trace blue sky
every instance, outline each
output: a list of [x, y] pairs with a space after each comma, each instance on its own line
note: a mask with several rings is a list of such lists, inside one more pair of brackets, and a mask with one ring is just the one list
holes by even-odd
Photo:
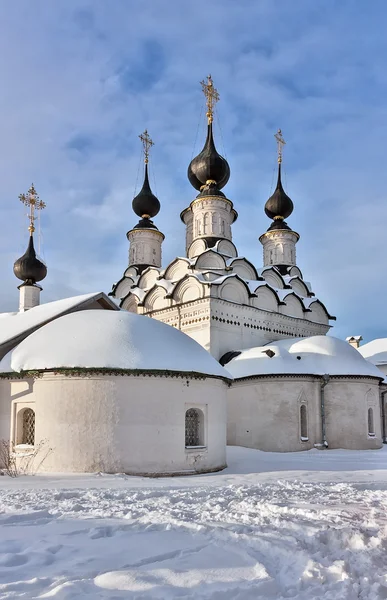
[[138, 178], [140, 147], [138, 136], [147, 126], [154, 140], [151, 181], [163, 207], [155, 221], [166, 237], [163, 247], [163, 264], [184, 253], [184, 228], [178, 216], [196, 194], [185, 176], [188, 163], [204, 142], [205, 126], [200, 81], [210, 72], [221, 95], [215, 132], [218, 149], [226, 154], [232, 174], [225, 190], [240, 214], [232, 230], [239, 253], [261, 267], [263, 254], [257, 238], [270, 224], [262, 209], [272, 189], [276, 160], [273, 134], [281, 126], [286, 142], [284, 160], [286, 189], [296, 207], [288, 222], [302, 236], [298, 245], [298, 264], [317, 295], [338, 318], [332, 333], [340, 337], [362, 333], [366, 340], [387, 335], [387, 322], [384, 318], [387, 283], [385, 275], [387, 206], [384, 158], [387, 135], [387, 36], [387, 5], [384, 0], [365, 2], [322, 0], [185, 0], [43, 1], [0, 3], [0, 127], [2, 147], [0, 166], [0, 273], [0, 310], [15, 310], [18, 302], [17, 282], [12, 273], [13, 262], [26, 248], [28, 231], [23, 208], [17, 197], [33, 182], [47, 207], [42, 216], [42, 254], [49, 267], [42, 298], [46, 301], [89, 291], [109, 291], [127, 264], [128, 244], [125, 233], [137, 222], [130, 205]]

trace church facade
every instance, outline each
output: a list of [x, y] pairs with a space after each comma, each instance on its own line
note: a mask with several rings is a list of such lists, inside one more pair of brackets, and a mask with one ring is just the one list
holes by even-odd
[[226, 466], [226, 443], [275, 452], [301, 451], [315, 448], [378, 449], [386, 440], [386, 370], [367, 353], [362, 354], [351, 344], [328, 335], [334, 319], [324, 302], [317, 298], [297, 263], [296, 246], [301, 236], [286, 223], [295, 208], [282, 183], [283, 138], [280, 129], [275, 136], [278, 147], [278, 175], [276, 187], [263, 208], [271, 224], [259, 238], [263, 251], [262, 265], [256, 266], [246, 257], [240, 256], [231, 236], [238, 214], [224, 190], [230, 176], [230, 165], [216, 150], [213, 129], [213, 112], [218, 96], [210, 77], [202, 83], [207, 103], [207, 135], [203, 149], [188, 166], [188, 179], [197, 194], [180, 215], [186, 230], [185, 254], [162, 266], [162, 247], [165, 237], [154, 222], [161, 205], [151, 189], [148, 173], [149, 152], [153, 143], [146, 131], [140, 136], [144, 147], [144, 183], [132, 206], [140, 221], [128, 231], [129, 259], [123, 275], [107, 297], [103, 292], [40, 304], [41, 283], [48, 271], [34, 250], [34, 211], [44, 208], [33, 187], [21, 199], [30, 209], [30, 239], [26, 253], [14, 263], [14, 273], [21, 281], [19, 311], [0, 315], [0, 436], [21, 465], [43, 447], [44, 461], [38, 457], [39, 471], [62, 472], [104, 471], [157, 476], [221, 470]]

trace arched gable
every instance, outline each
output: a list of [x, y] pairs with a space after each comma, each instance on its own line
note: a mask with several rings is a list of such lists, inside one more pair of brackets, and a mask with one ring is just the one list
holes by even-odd
[[138, 311], [138, 307], [139, 301], [138, 297], [131, 293], [130, 293], [121, 301], [120, 305], [120, 309], [121, 308], [128, 311], [128, 312], [137, 313]]
[[233, 272], [237, 274], [241, 277], [250, 280], [258, 280], [258, 274], [254, 266], [251, 262], [246, 259], [242, 257], [237, 257], [228, 262], [228, 266], [232, 267]]
[[237, 250], [235, 246], [232, 242], [228, 240], [223, 239], [218, 241], [215, 245], [215, 249], [220, 253], [230, 257], [237, 257]]
[[226, 278], [224, 282], [221, 285], [219, 291], [219, 297], [222, 299], [237, 303], [238, 304], [249, 304], [249, 296], [250, 296], [248, 288], [244, 281], [237, 276], [231, 276]]
[[125, 270], [124, 275], [126, 277], [131, 277], [136, 278], [138, 275], [138, 271], [137, 267], [133, 266], [130, 266]]
[[149, 288], [153, 286], [157, 281], [160, 275], [160, 271], [156, 268], [151, 266], [143, 271], [138, 281], [137, 286], [143, 289]]
[[271, 267], [268, 267], [262, 271], [261, 275], [265, 280], [265, 281], [273, 287], [279, 289], [284, 289], [284, 282], [281, 276], [276, 270]]
[[309, 293], [309, 291], [306, 285], [303, 281], [299, 276], [297, 276], [289, 280], [289, 284], [295, 292], [296, 293], [304, 297], [308, 297]]
[[178, 282], [173, 291], [172, 296], [173, 300], [178, 304], [186, 302], [190, 302], [199, 299], [203, 298], [205, 295], [205, 288], [203, 284], [193, 275], [186, 275], [182, 280]]
[[161, 309], [169, 306], [170, 304], [166, 298], [167, 294], [167, 291], [164, 286], [155, 284], [147, 293], [144, 297], [142, 303], [146, 310], [149, 311]]
[[134, 284], [134, 280], [132, 278], [128, 277], [124, 277], [114, 286], [112, 294], [116, 298], [121, 299], [128, 295], [131, 289]]
[[329, 323], [329, 315], [324, 305], [320, 301], [316, 299], [316, 300], [312, 302], [309, 306], [309, 310], [306, 314], [306, 318], [310, 321], [317, 323], [328, 325]]
[[286, 296], [284, 297], [283, 301], [285, 304], [280, 307], [280, 312], [285, 315], [303, 319], [305, 318], [304, 311], [304, 307], [302, 302], [300, 298], [293, 293], [295, 292], [291, 292]]
[[209, 249], [201, 254], [197, 259], [193, 267], [198, 270], [216, 269], [225, 270], [226, 268], [226, 263], [224, 257], [220, 254], [211, 249]]
[[251, 303], [254, 307], [272, 312], [278, 312], [279, 308], [279, 300], [277, 295], [270, 287], [266, 285], [262, 285], [255, 290], [256, 297], [251, 298]]
[[176, 258], [171, 262], [165, 270], [164, 279], [173, 281], [177, 281], [185, 276], [188, 272], [190, 265], [189, 259], [185, 258]]
[[188, 249], [188, 254], [189, 258], [194, 258], [198, 256], [203, 253], [206, 249], [206, 244], [204, 240], [202, 239], [197, 239], [192, 242]]
[[303, 276], [301, 271], [298, 266], [294, 266], [296, 265], [290, 267], [288, 272], [289, 276], [294, 277], [298, 277], [303, 280]]

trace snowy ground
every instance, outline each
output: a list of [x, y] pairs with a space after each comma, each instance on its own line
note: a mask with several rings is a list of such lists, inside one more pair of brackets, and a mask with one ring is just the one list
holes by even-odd
[[186, 598], [221, 600], [254, 600], [291, 598], [336, 600], [387, 599], [387, 450], [358, 452], [342, 451], [313, 451], [305, 453], [275, 454], [229, 447], [228, 469], [219, 474], [163, 479], [149, 479], [107, 475], [0, 478], [0, 598], [52, 598], [56, 600]]

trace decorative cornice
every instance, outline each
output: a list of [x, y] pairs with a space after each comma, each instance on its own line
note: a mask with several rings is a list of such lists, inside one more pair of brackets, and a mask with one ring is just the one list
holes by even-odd
[[[264, 233], [259, 237], [259, 242], [260, 240], [261, 244], [263, 239], [279, 237], [283, 237], [285, 235], [284, 234], [292, 236], [296, 236], [297, 240], [296, 241], [300, 240], [300, 235], [296, 232], [292, 230], [288, 229], [276, 229], [278, 230], [274, 230], [268, 231]], [[292, 265], [295, 266], [297, 265]]]
[[227, 383], [231, 382], [230, 378], [197, 372], [170, 371], [153, 369], [152, 370], [134, 369], [95, 368], [85, 368], [75, 367], [73, 368], [45, 369], [7, 373], [0, 373], [0, 378], [5, 379], [13, 379], [17, 380], [31, 378], [36, 379], [40, 379], [46, 375], [56, 376], [75, 377], [109, 376], [156, 377], [171, 378], [194, 379], [219, 379]]
[[[320, 382], [323, 376], [314, 374], [307, 373], [303, 374], [301, 373], [297, 374], [291, 373], [284, 373], [278, 374], [261, 374], [251, 375], [243, 377], [238, 378], [234, 378], [233, 383], [244, 382], [259, 379], [259, 380], [266, 379], [294, 379], [298, 380], [307, 378], [311, 379], [316, 382]], [[381, 384], [383, 380], [379, 377], [367, 375], [330, 375], [330, 381], [335, 380], [339, 381], [348, 379], [361, 381], [364, 382], [368, 380], [373, 382], [377, 381]]]

